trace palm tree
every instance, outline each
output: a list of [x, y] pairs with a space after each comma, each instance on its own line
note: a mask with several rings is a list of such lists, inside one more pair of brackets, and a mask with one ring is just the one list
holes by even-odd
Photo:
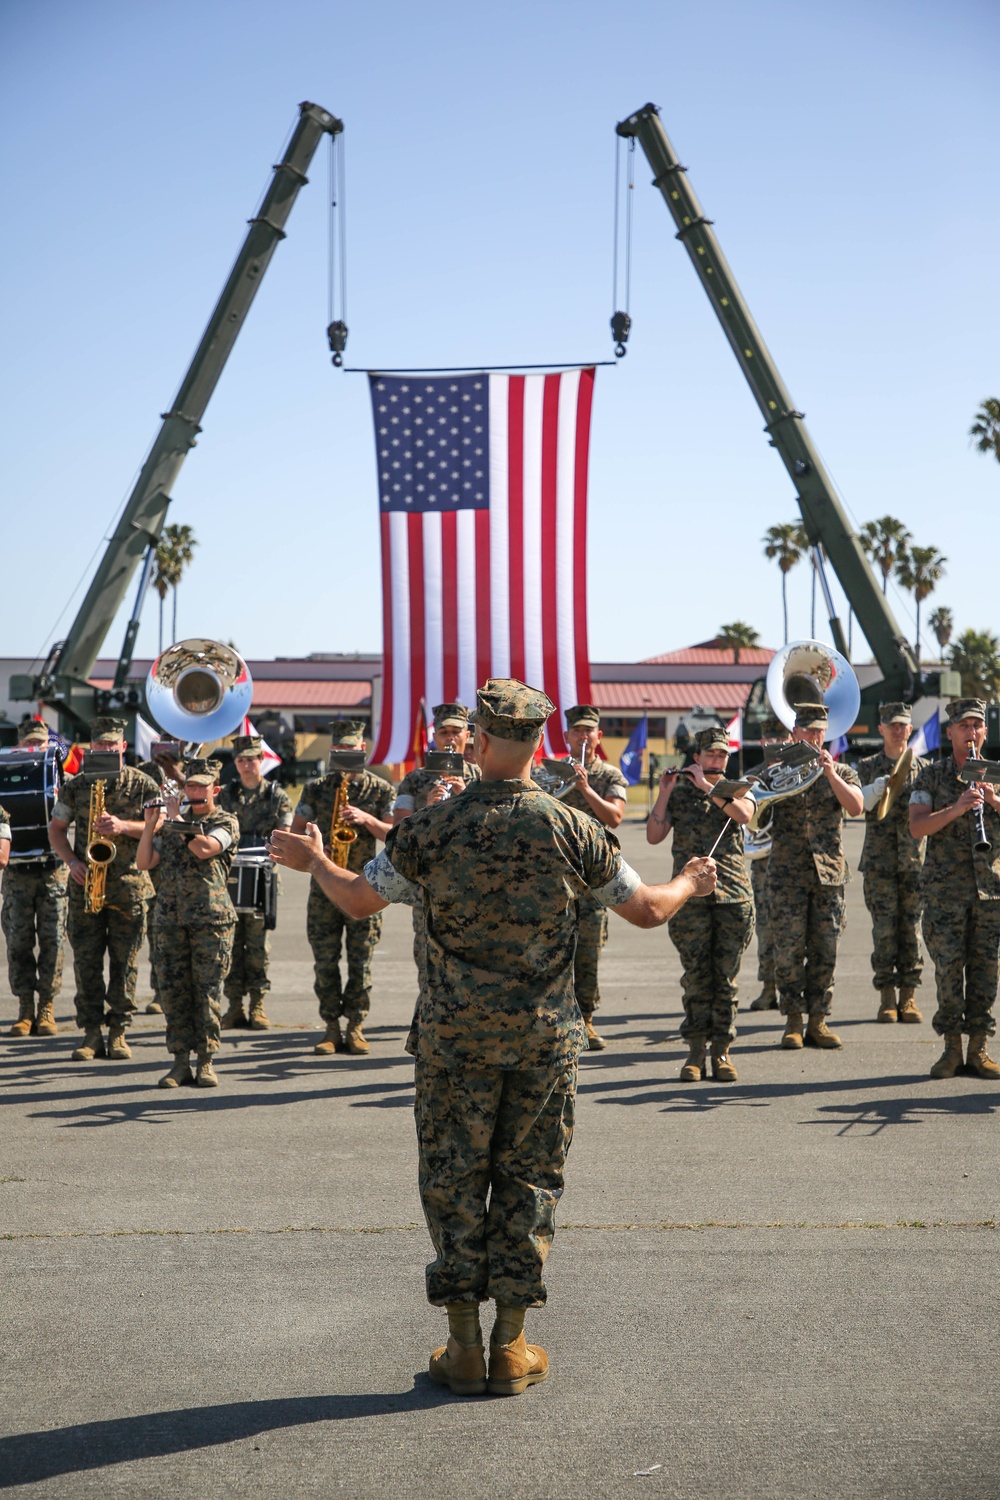
[[920, 657], [920, 612], [922, 602], [931, 594], [943, 575], [947, 559], [932, 546], [926, 547], [913, 547], [896, 563], [896, 576], [902, 587], [913, 593], [916, 607], [916, 637], [915, 646], [918, 665]]
[[781, 574], [784, 627], [784, 644], [788, 643], [788, 617], [786, 584], [788, 572], [801, 558], [808, 545], [808, 540], [801, 522], [783, 523], [769, 527], [762, 539], [765, 558], [777, 561]]
[[947, 646], [953, 632], [954, 624], [952, 611], [948, 607], [940, 606], [930, 615], [929, 624], [935, 635], [942, 653]]
[[911, 535], [902, 522], [891, 516], [887, 516], [864, 523], [859, 533], [858, 539], [867, 556], [880, 571], [883, 578], [883, 594], [886, 595], [888, 578], [896, 566], [906, 556]]
[[158, 655], [163, 653], [163, 620], [164, 604], [168, 588], [176, 583], [175, 570], [169, 549], [162, 540], [157, 545], [155, 555], [156, 569], [153, 581], [153, 586], [159, 597], [159, 610]]
[[982, 453], [992, 453], [1000, 463], [1000, 401], [996, 398], [987, 398], [981, 403], [969, 432], [969, 436], [976, 450]]
[[740, 648], [752, 648], [758, 646], [760, 638], [758, 632], [744, 622], [736, 621], [730, 624], [721, 626], [718, 632], [717, 639], [726, 646], [732, 648], [734, 653], [734, 664], [740, 664]]
[[164, 529], [156, 549], [157, 572], [153, 582], [160, 598], [160, 648], [162, 652], [162, 620], [163, 604], [168, 586], [173, 589], [172, 640], [177, 640], [177, 589], [185, 570], [193, 559], [193, 552], [197, 544], [192, 528], [188, 525], [171, 524]]
[[1000, 694], [1000, 640], [994, 635], [986, 631], [978, 632], [968, 628], [950, 648], [949, 661], [952, 668], [961, 674], [963, 695], [977, 697], [993, 702]]

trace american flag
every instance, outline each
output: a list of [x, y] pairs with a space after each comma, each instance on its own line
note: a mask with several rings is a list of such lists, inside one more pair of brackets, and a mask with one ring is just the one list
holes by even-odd
[[[594, 366], [539, 375], [457, 374], [443, 377], [370, 375], [378, 465], [383, 597], [383, 687], [379, 726], [371, 758], [374, 763], [403, 761], [411, 754], [420, 703], [459, 700], [474, 708], [477, 688], [490, 677], [514, 677], [545, 691], [560, 710], [590, 699], [586, 604], [587, 474]], [[550, 718], [546, 741], [550, 754], [566, 753], [561, 713]]]

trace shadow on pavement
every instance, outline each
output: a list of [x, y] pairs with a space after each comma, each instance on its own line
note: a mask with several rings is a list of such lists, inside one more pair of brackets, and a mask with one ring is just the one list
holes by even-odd
[[[134, 1121], [144, 1124], [166, 1124], [180, 1116], [292, 1105], [344, 1097], [356, 1106], [386, 1108], [413, 1108], [413, 1079], [361, 1083], [338, 1088], [276, 1091], [272, 1093], [233, 1094], [225, 1089], [226, 1080], [221, 1074], [223, 1087], [218, 1091], [204, 1091], [190, 1087], [169, 1091], [151, 1090], [142, 1099], [123, 1099], [67, 1109], [33, 1110], [28, 1118], [52, 1120], [64, 1128], [88, 1128], [122, 1124]], [[38, 1096], [31, 1096], [27, 1102], [38, 1103]]]
[[316, 1423], [357, 1419], [438, 1407], [455, 1399], [432, 1383], [425, 1374], [419, 1374], [411, 1391], [347, 1395], [309, 1396], [191, 1408], [81, 1424], [0, 1439], [0, 1489], [39, 1482], [56, 1477], [144, 1459], [161, 1457], [245, 1439], [272, 1431]]
[[922, 1098], [902, 1097], [857, 1102], [853, 1104], [827, 1104], [819, 1106], [819, 1112], [827, 1118], [805, 1122], [814, 1125], [839, 1127], [836, 1134], [845, 1136], [861, 1127], [869, 1135], [878, 1134], [889, 1125], [914, 1125], [944, 1115], [987, 1116], [996, 1112], [1000, 1106], [1000, 1098], [995, 1090], [989, 1093], [980, 1092]]
[[[802, 1080], [777, 1083], [719, 1085], [709, 1080], [700, 1084], [682, 1084], [664, 1080], [650, 1084], [648, 1080], [580, 1081], [577, 1093], [598, 1095], [596, 1103], [630, 1106], [659, 1105], [661, 1112], [705, 1112], [723, 1106], [762, 1108], [787, 1097], [808, 1097], [831, 1093], [861, 1095], [870, 1091], [926, 1084], [926, 1075], [873, 1077], [816, 1081]], [[838, 1120], [807, 1120], [801, 1124], [842, 1124], [841, 1135], [852, 1125], [918, 1124], [920, 1115], [979, 1115], [992, 1113], [1000, 1107], [1000, 1094], [994, 1089], [989, 1092], [974, 1092], [917, 1098], [907, 1094], [872, 1100], [853, 1099], [849, 1102], [817, 1105], [820, 1112], [840, 1115]]]

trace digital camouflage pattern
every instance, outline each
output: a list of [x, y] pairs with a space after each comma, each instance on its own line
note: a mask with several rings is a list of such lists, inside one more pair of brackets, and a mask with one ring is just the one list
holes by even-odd
[[504, 739], [526, 743], [537, 742], [548, 718], [555, 711], [555, 706], [544, 692], [529, 686], [517, 679], [489, 679], [477, 692], [477, 707], [471, 719], [485, 732]]
[[706, 856], [722, 831], [722, 836], [714, 855], [717, 868], [717, 887], [709, 896], [695, 898], [698, 903], [721, 904], [745, 904], [753, 900], [752, 886], [743, 853], [743, 829], [686, 776], [679, 776], [670, 797], [667, 810], [672, 826], [673, 876], [677, 876], [690, 858]]
[[750, 862], [750, 872], [755, 911], [755, 919], [758, 959], [758, 979], [766, 985], [775, 985], [774, 964], [774, 947], [768, 899], [768, 880], [769, 856], [764, 856]]
[[451, 1066], [426, 1051], [416, 1060], [415, 1117], [420, 1150], [419, 1190], [436, 1257], [426, 1271], [427, 1296], [432, 1305], [495, 1298], [517, 1307], [543, 1306], [547, 1294], [541, 1274], [553, 1240], [555, 1210], [563, 1191], [565, 1160], [573, 1133], [577, 1063], [546, 1069]]
[[[422, 768], [416, 768], [405, 775], [396, 788], [394, 808], [396, 812], [420, 810], [427, 805], [428, 796], [441, 780], [441, 773]], [[464, 762], [463, 773], [466, 784], [481, 778], [480, 767]]]
[[[107, 867], [106, 902], [120, 909], [134, 909], [147, 901], [153, 892], [148, 873], [138, 870], [135, 860], [139, 839], [122, 835], [115, 837], [116, 857]], [[106, 780], [104, 794], [105, 812], [126, 821], [143, 823], [143, 804], [158, 795], [158, 788], [155, 782], [135, 768], [124, 767], [117, 775]], [[78, 858], [85, 860], [89, 818], [91, 783], [81, 774], [64, 781], [53, 811], [53, 817], [64, 824], [75, 825], [70, 844]], [[83, 904], [83, 888], [71, 881], [69, 902]]]
[[[294, 815], [316, 824], [323, 836], [324, 844], [328, 844], [336, 796], [345, 772], [336, 771], [306, 783]], [[396, 793], [390, 783], [366, 769], [350, 777], [347, 803], [370, 814], [381, 821], [390, 822]], [[356, 825], [357, 838], [351, 844], [347, 867], [351, 872], [360, 873], [377, 852], [374, 833]], [[319, 889], [313, 881], [313, 890]]]
[[[822, 1016], [831, 1013], [837, 950], [844, 923], [846, 906], [844, 886], [851, 874], [843, 851], [842, 830], [844, 813], [824, 775], [807, 790], [774, 804], [771, 823], [772, 843], [767, 881], [769, 918], [776, 938], [774, 948], [775, 976], [782, 1014], [797, 1011]], [[837, 766], [837, 775], [853, 786], [861, 785], [857, 773], [849, 766]]]
[[[903, 790], [881, 823], [874, 809], [866, 813], [865, 841], [859, 867], [863, 874], [865, 903], [872, 921], [873, 941], [872, 963], [874, 987], [878, 990], [891, 987], [919, 987], [923, 968], [921, 944], [922, 898], [920, 880], [926, 840], [916, 841], [909, 832], [909, 792], [929, 760], [915, 756]], [[894, 763], [883, 751], [859, 761], [857, 769], [863, 787], [892, 772]], [[903, 705], [885, 705], [884, 714]], [[894, 722], [881, 716], [881, 722]]]
[[[972, 812], [967, 812], [928, 838], [921, 882], [924, 907], [924, 937], [935, 968], [937, 1010], [931, 1024], [940, 1035], [982, 1031], [993, 1036], [995, 1029], [993, 1014], [1000, 968], [1000, 818], [992, 808], [984, 807], [984, 823], [991, 850], [975, 852]], [[911, 803], [937, 811], [953, 805], [966, 788], [952, 755], [924, 767], [911, 790]]]
[[[229, 1002], [239, 1003], [246, 994], [252, 1001], [261, 1000], [270, 989], [268, 970], [270, 934], [265, 927], [263, 913], [239, 912], [237, 918], [229, 969], [223, 990]], [[220, 793], [218, 806], [237, 817], [241, 844], [263, 843], [276, 828], [290, 828], [293, 816], [291, 801], [283, 788], [265, 778], [257, 788], [246, 789], [238, 779], [229, 783]], [[240, 745], [244, 738], [251, 749], [253, 737], [241, 737]]]
[[154, 942], [161, 1001], [166, 1017], [166, 1045], [168, 1051], [209, 1053], [219, 1048], [221, 1032], [220, 992], [229, 966], [236, 918], [228, 892], [228, 877], [239, 836], [239, 825], [234, 815], [218, 808], [199, 819], [206, 835], [220, 836], [227, 845], [211, 858], [199, 859], [189, 851], [187, 839], [179, 833], [161, 830], [153, 843], [160, 856], [160, 877], [154, 917]]
[[40, 1001], [55, 1000], [61, 989], [68, 907], [67, 885], [69, 869], [61, 862], [42, 861], [10, 864], [3, 874], [2, 890], [3, 902], [0, 920], [7, 947], [9, 988], [18, 999], [29, 1000], [36, 995]]
[[156, 783], [157, 787], [162, 788], [169, 778], [166, 769], [158, 762], [154, 760], [139, 762], [137, 769]]

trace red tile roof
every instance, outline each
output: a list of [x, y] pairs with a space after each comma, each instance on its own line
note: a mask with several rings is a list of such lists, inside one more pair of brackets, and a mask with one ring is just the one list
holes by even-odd
[[[734, 660], [733, 650], [730, 646], [722, 649], [710, 643], [703, 643], [694, 646], [644, 659], [647, 664], [706, 665], [718, 666], [732, 664]], [[773, 648], [753, 648], [741, 647], [739, 651], [739, 665], [767, 666], [776, 653]]]
[[592, 695], [595, 706], [606, 712], [642, 712], [647, 709], [651, 712], [684, 711], [698, 704], [721, 710], [735, 710], [744, 706], [750, 693], [750, 684], [712, 682], [708, 683], [638, 683], [593, 682]]
[[371, 683], [367, 681], [300, 681], [295, 679], [275, 680], [254, 679], [252, 706], [254, 710], [276, 708], [312, 710], [329, 708], [360, 707], [371, 703]]

